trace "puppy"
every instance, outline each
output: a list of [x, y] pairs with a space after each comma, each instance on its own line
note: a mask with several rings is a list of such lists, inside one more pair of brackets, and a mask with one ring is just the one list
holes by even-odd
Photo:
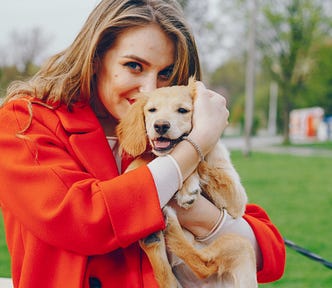
[[[155, 233], [140, 241], [140, 245], [149, 258], [157, 281], [161, 288], [172, 288], [178, 287], [177, 281], [173, 273], [167, 257], [166, 248], [184, 261], [199, 278], [206, 278], [215, 273], [227, 282], [230, 287], [257, 287], [255, 254], [249, 241], [237, 235], [223, 235], [218, 237], [211, 244], [204, 247], [196, 242], [192, 234], [181, 228], [174, 210], [166, 205], [163, 210], [167, 223], [166, 230]], [[194, 79], [190, 78], [188, 86], [176, 86], [161, 88], [149, 93], [141, 93], [124, 119], [121, 120], [117, 128], [120, 150], [136, 158], [126, 170], [131, 170], [150, 161], [157, 156], [163, 156], [171, 152], [173, 148], [189, 134], [192, 128], [193, 105], [196, 95], [196, 85]], [[179, 205], [188, 209], [194, 202], [200, 192], [220, 209], [226, 209], [233, 218], [241, 217], [244, 213], [247, 197], [238, 175], [231, 162], [229, 153], [220, 140], [212, 150], [198, 166], [197, 170], [184, 181], [182, 188], [176, 193], [176, 198]]]

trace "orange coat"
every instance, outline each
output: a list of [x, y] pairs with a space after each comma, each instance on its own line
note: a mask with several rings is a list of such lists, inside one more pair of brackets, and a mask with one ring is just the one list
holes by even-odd
[[[106, 140], [103, 130], [90, 107], [82, 104], [76, 104], [71, 113], [63, 106], [53, 110], [38, 104], [32, 104], [33, 121], [25, 133], [18, 133], [29, 124], [28, 101], [13, 100], [0, 109], [0, 201], [5, 223], [7, 242], [12, 261], [12, 274], [14, 287], [34, 288], [43, 287], [53, 288], [64, 287], [88, 287], [87, 281], [88, 277], [94, 276], [100, 279], [104, 287], [156, 287], [151, 267], [145, 255], [140, 249], [137, 241], [153, 232], [164, 228], [164, 221], [153, 179], [146, 165], [119, 177], [115, 160]], [[263, 282], [272, 281], [281, 277], [284, 269], [285, 252], [282, 238], [265, 213], [259, 206], [248, 205], [245, 218], [253, 228], [263, 253], [263, 269], [258, 272], [258, 279]]]

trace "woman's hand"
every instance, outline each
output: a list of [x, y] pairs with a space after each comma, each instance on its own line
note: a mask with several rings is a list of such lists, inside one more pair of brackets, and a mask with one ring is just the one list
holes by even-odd
[[[194, 145], [186, 141], [180, 142], [171, 153], [173, 157], [179, 165], [180, 170], [184, 180], [194, 171], [201, 159], [201, 153], [205, 156], [214, 146], [216, 144], [222, 133], [228, 124], [228, 120], [229, 112], [226, 107], [226, 101], [224, 97], [214, 91], [207, 89], [202, 82], [196, 82], [197, 93], [194, 105], [193, 122], [193, 128], [188, 137], [196, 144]], [[199, 146], [198, 150], [195, 146]]]
[[206, 155], [214, 146], [227, 126], [228, 124], [229, 111], [226, 107], [226, 99], [219, 94], [211, 90], [207, 89], [203, 83], [198, 81], [196, 85], [197, 96], [194, 104], [193, 123], [193, 128], [189, 136], [194, 142], [198, 144], [201, 149], [203, 154]]
[[218, 220], [220, 216], [221, 211], [213, 204], [203, 196], [199, 195], [192, 206], [188, 209], [182, 208], [178, 205], [175, 199], [173, 199], [167, 204], [175, 210], [181, 226], [185, 228], [197, 237], [203, 237], [209, 234], [209, 233], [213, 228]]

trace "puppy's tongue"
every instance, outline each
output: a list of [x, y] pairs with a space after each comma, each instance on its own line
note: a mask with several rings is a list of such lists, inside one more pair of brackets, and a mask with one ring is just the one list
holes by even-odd
[[158, 149], [164, 149], [169, 147], [171, 143], [169, 140], [165, 141], [156, 140], [155, 142], [154, 140], [154, 147]]

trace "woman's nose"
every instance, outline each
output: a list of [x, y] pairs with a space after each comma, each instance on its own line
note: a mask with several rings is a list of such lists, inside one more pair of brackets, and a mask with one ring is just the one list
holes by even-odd
[[144, 80], [143, 78], [139, 88], [139, 92], [149, 92], [155, 90], [157, 87], [157, 77], [153, 75], [149, 75], [149, 76], [144, 77]]

